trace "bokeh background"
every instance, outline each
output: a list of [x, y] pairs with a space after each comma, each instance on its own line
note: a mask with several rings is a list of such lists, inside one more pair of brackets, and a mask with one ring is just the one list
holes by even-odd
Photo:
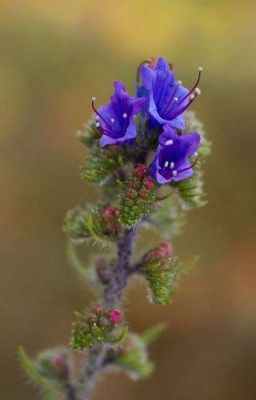
[[[71, 0], [2, 0], [0, 27], [0, 86], [1, 110], [0, 124], [1, 240], [0, 301], [1, 334], [0, 378], [1, 395], [7, 400], [30, 400], [38, 398], [37, 392], [25, 383], [23, 374], [16, 361], [16, 347], [22, 343], [31, 356], [43, 348], [68, 343], [73, 311], [83, 308], [92, 298], [68, 263], [66, 253], [66, 240], [61, 228], [65, 211], [80, 202], [95, 200], [97, 189], [80, 181], [78, 167], [86, 157], [85, 148], [77, 142], [74, 134], [91, 114], [90, 97], [96, 95], [99, 103], [106, 102], [111, 93], [113, 79], [123, 80], [132, 90], [135, 70], [140, 61], [151, 55], [164, 55], [173, 63], [179, 79], [189, 86], [194, 81], [198, 65], [203, 65], [205, 71], [201, 86], [203, 94], [194, 106], [213, 143], [213, 152], [206, 166], [206, 187], [209, 203], [202, 209], [190, 212], [183, 236], [176, 239], [174, 245], [181, 258], [186, 259], [196, 254], [201, 254], [199, 266], [191, 275], [183, 280], [173, 305], [163, 308], [148, 304], [144, 285], [134, 284], [127, 292], [127, 319], [134, 330], [140, 331], [159, 321], [168, 320], [169, 328], [151, 348], [151, 355], [157, 366], [155, 374], [148, 380], [134, 384], [123, 373], [116, 376], [106, 375], [100, 382], [94, 394], [95, 400], [167, 399], [178, 400], [256, 400], [256, 353], [255, 186], [256, 167], [255, 162], [256, 54], [255, 50], [256, 10], [254, 1], [146, 0]], [[88, 256], [92, 250], [88, 247], [85, 252]]]

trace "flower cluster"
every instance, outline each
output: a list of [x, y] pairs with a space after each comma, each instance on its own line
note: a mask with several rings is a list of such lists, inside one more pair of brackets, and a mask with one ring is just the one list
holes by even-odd
[[140, 81], [137, 90], [137, 97], [130, 96], [122, 83], [116, 81], [114, 85], [115, 91], [107, 105], [96, 109], [94, 97], [92, 101], [92, 105], [96, 115], [96, 126], [101, 134], [100, 146], [128, 144], [133, 147], [138, 141], [136, 125], [136, 119], [139, 115], [145, 122], [145, 128], [144, 137], [153, 135], [157, 127], [159, 134], [157, 141], [154, 159], [148, 169], [148, 173], [160, 184], [179, 181], [189, 178], [193, 173], [193, 167], [196, 163], [196, 159], [191, 163], [190, 158], [196, 155], [200, 142], [200, 136], [197, 132], [185, 133], [185, 111], [200, 93], [198, 86], [201, 76], [202, 69], [200, 66], [197, 80], [190, 90], [186, 89], [180, 82], [175, 80], [175, 76], [166, 60], [160, 56], [157, 62], [151, 60], [140, 67], [139, 72]]
[[126, 335], [126, 327], [122, 325], [122, 312], [118, 309], [106, 309], [97, 304], [96, 304], [84, 313], [77, 313], [78, 320], [73, 324], [72, 345], [73, 349], [78, 350], [82, 350], [98, 342], [103, 343], [115, 344], [120, 343], [123, 341]]

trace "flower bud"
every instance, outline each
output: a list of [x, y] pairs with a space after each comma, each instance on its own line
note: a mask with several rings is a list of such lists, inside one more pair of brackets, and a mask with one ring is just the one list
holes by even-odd
[[126, 182], [123, 193], [120, 198], [120, 218], [121, 222], [125, 227], [130, 228], [140, 221], [146, 213], [148, 213], [155, 199], [155, 184], [152, 178], [146, 176], [146, 168], [143, 164], [138, 164], [135, 168], [133, 176]]
[[110, 320], [112, 324], [116, 325], [120, 323], [121, 323], [122, 319], [122, 315], [120, 310], [116, 309], [112, 310], [109, 314], [109, 320]]

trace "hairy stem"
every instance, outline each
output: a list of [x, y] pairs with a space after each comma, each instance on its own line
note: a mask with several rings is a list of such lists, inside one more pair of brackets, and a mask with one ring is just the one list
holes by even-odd
[[[128, 277], [133, 272], [130, 262], [132, 254], [133, 246], [136, 234], [136, 229], [125, 229], [117, 244], [117, 256], [116, 263], [111, 276], [111, 279], [105, 291], [103, 298], [103, 302], [106, 307], [119, 308], [121, 304], [123, 292], [127, 284]], [[75, 400], [89, 400], [91, 392], [94, 386], [97, 377], [106, 364], [108, 346], [104, 344], [99, 344], [101, 345], [94, 346], [87, 354], [85, 366], [84, 366], [80, 380], [80, 385], [77, 396]]]

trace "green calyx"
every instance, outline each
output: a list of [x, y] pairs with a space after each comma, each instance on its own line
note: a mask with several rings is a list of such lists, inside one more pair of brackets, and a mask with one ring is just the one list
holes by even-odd
[[96, 145], [101, 135], [98, 129], [97, 130], [95, 119], [92, 119], [87, 122], [89, 123], [84, 124], [83, 129], [77, 132], [77, 136], [78, 140], [86, 146], [86, 147], [91, 148]]
[[67, 215], [64, 222], [64, 231], [70, 238], [78, 243], [81, 243], [90, 238], [97, 240], [105, 239], [108, 240], [113, 240], [116, 236], [118, 234], [119, 224], [118, 220], [119, 214], [118, 210], [114, 207], [104, 206], [87, 206], [86, 210], [80, 207], [76, 207], [75, 209], [68, 211]]
[[147, 252], [142, 262], [141, 272], [143, 273], [147, 280], [150, 288], [150, 297], [153, 303], [162, 305], [169, 304], [176, 290], [177, 278], [178, 278], [177, 274], [176, 261], [174, 257], [172, 257], [172, 251], [171, 247], [166, 244], [161, 244]]
[[122, 151], [120, 147], [113, 145], [102, 149], [99, 145], [95, 145], [91, 151], [91, 158], [89, 159], [84, 167], [82, 167], [81, 174], [82, 179], [86, 180], [90, 182], [100, 182], [106, 179], [110, 175], [122, 167], [123, 167], [126, 161]]

